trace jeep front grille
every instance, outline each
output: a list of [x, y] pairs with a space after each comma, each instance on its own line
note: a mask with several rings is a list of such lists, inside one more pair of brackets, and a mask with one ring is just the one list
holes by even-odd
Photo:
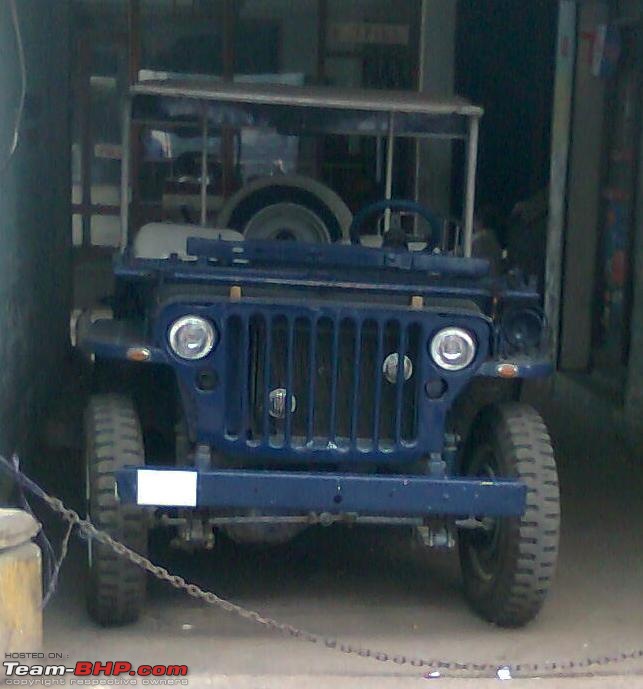
[[[266, 445], [283, 448], [338, 449], [377, 452], [412, 446], [417, 441], [419, 396], [422, 388], [420, 361], [422, 353], [422, 328], [419, 322], [340, 316], [336, 318], [326, 315], [293, 316], [273, 314], [227, 314], [225, 322], [225, 435], [230, 440], [241, 440], [252, 446]], [[414, 366], [410, 379], [405, 381], [399, 365], [396, 383], [387, 381], [382, 372], [383, 361], [390, 353], [398, 353], [398, 363], [408, 356]]]

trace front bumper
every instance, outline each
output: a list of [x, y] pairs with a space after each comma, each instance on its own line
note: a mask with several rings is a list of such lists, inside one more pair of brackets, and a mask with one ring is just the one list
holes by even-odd
[[117, 474], [117, 494], [122, 503], [142, 506], [204, 508], [227, 511], [254, 509], [276, 514], [317, 513], [404, 516], [450, 515], [467, 517], [500, 516], [519, 516], [525, 512], [526, 484], [512, 479], [436, 478], [428, 476], [370, 475], [249, 470], [214, 470], [210, 471], [180, 470], [157, 467], [133, 468], [122, 469]]

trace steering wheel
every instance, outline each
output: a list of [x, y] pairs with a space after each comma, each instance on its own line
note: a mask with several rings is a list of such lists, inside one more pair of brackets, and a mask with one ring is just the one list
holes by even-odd
[[349, 234], [352, 245], [360, 245], [360, 230], [366, 219], [372, 215], [379, 213], [388, 209], [392, 211], [405, 211], [416, 214], [424, 218], [430, 226], [431, 232], [430, 236], [427, 240], [427, 249], [434, 248], [440, 235], [442, 223], [440, 218], [430, 210], [422, 205], [414, 201], [402, 199], [387, 199], [368, 204], [362, 208], [354, 217], [349, 229]]

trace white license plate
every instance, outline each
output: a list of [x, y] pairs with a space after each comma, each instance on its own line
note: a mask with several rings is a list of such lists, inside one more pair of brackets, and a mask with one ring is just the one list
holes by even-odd
[[197, 503], [197, 472], [193, 471], [153, 470], [147, 470], [139, 469], [137, 473], [137, 504], [153, 506], [176, 506], [195, 507]]

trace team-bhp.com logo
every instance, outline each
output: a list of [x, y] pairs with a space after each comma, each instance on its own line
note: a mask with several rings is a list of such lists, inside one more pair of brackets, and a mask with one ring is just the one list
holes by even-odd
[[126, 661], [109, 661], [104, 663], [91, 661], [78, 661], [73, 666], [48, 664], [37, 664], [29, 665], [16, 661], [4, 661], [5, 683], [10, 686], [123, 686], [131, 685], [156, 686], [184, 686], [188, 684], [188, 665], [141, 665], [135, 666]]

